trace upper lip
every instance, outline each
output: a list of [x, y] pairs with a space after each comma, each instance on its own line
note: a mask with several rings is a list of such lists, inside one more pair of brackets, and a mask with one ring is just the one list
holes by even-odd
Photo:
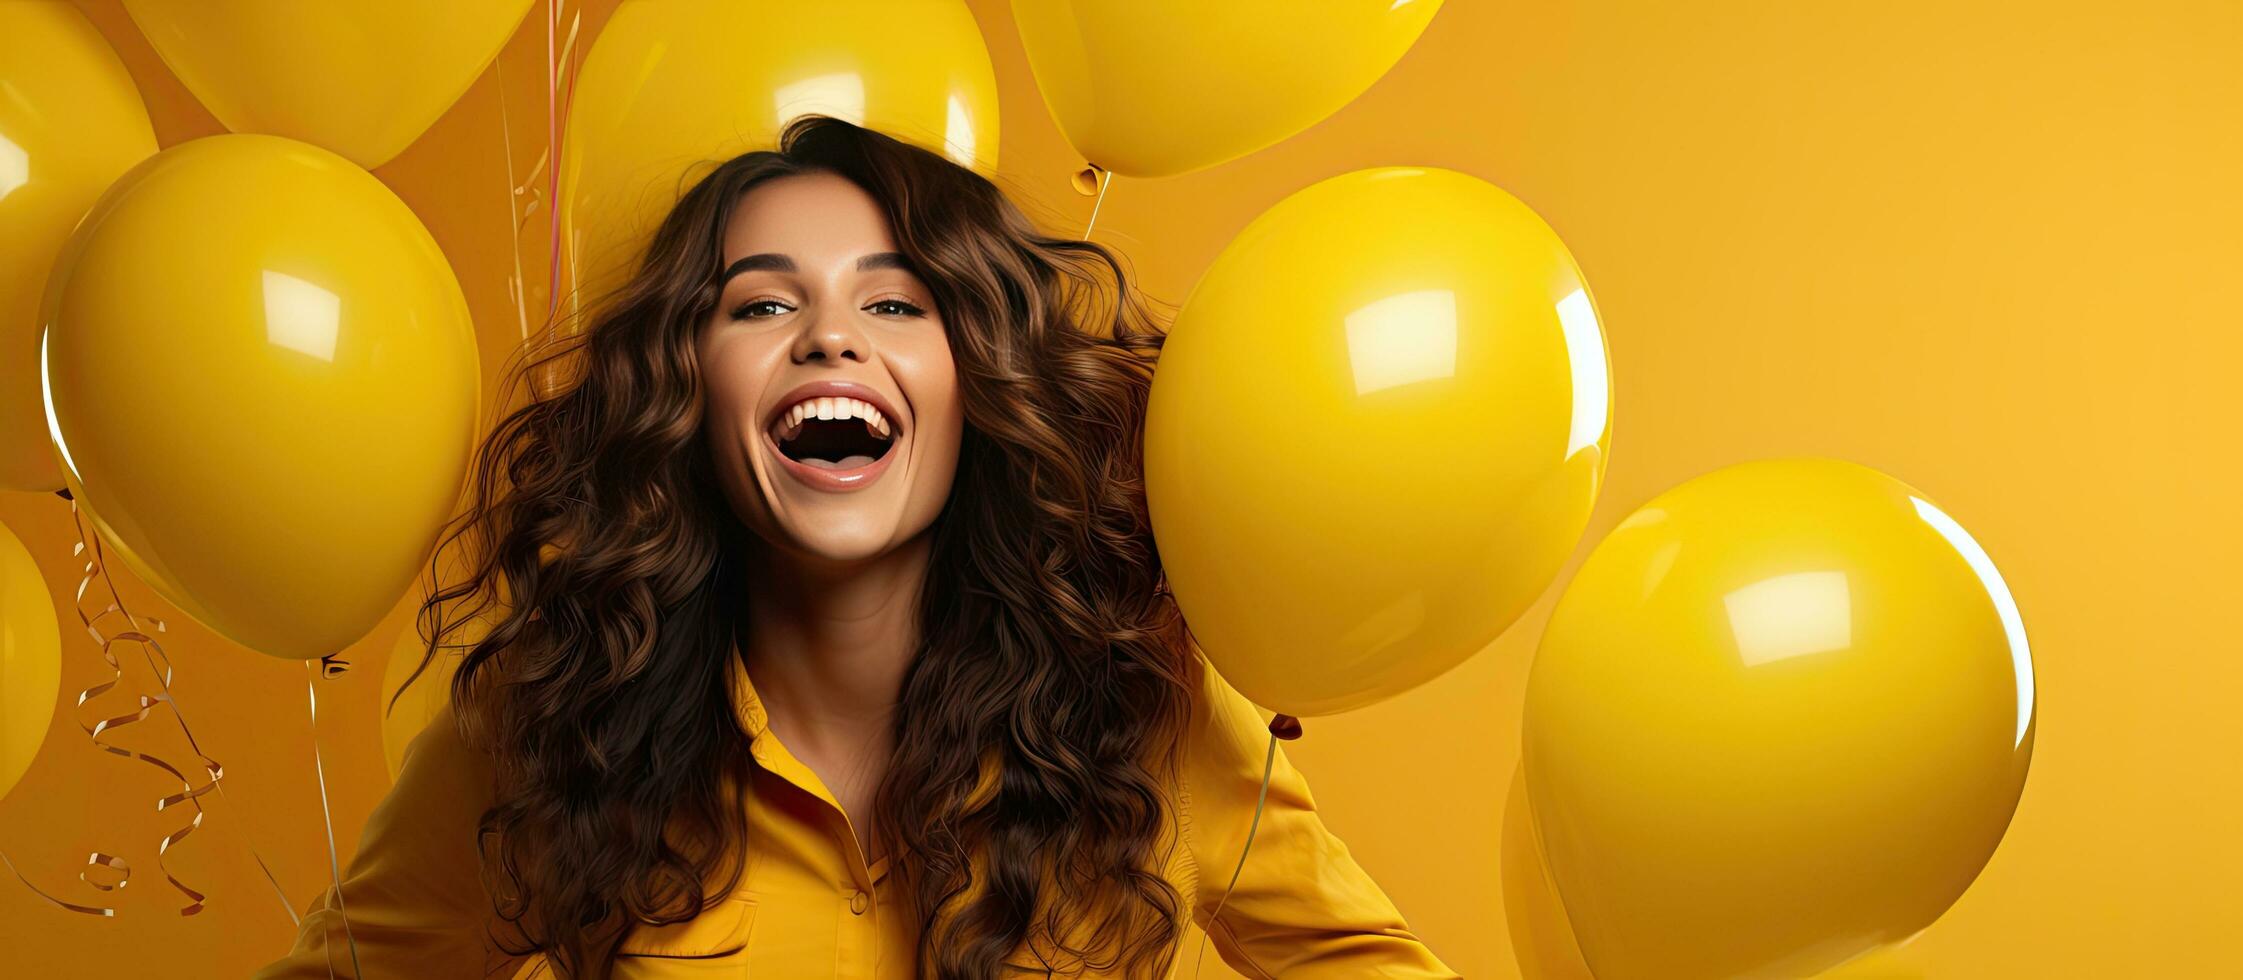
[[870, 403], [891, 423], [899, 437], [905, 426], [900, 414], [886, 397], [870, 386], [856, 382], [836, 380], [824, 380], [806, 383], [791, 390], [781, 397], [768, 413], [764, 427], [767, 431], [776, 423], [785, 411], [805, 399], [821, 397], [848, 397]]

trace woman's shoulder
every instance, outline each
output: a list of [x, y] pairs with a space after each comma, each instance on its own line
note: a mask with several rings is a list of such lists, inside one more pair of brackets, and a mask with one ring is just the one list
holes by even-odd
[[[1178, 772], [1181, 831], [1195, 857], [1227, 853], [1234, 859], [1258, 808], [1282, 807], [1313, 810], [1315, 805], [1305, 780], [1290, 762], [1281, 743], [1274, 744], [1268, 722], [1273, 717], [1230, 684], [1194, 644], [1186, 667], [1193, 690], [1192, 705], [1180, 746]], [[1268, 791], [1263, 793], [1265, 767], [1268, 773]]]
[[1198, 646], [1190, 643], [1186, 666], [1188, 684], [1192, 689], [1191, 707], [1183, 736], [1184, 777], [1219, 775], [1230, 776], [1249, 769], [1258, 788], [1270, 737], [1269, 715], [1229, 683]]
[[1457, 978], [1414, 935], [1393, 903], [1355, 859], [1346, 843], [1324, 824], [1306, 780], [1267, 725], [1271, 716], [1229, 684], [1195, 646], [1190, 667], [1197, 693], [1182, 760], [1182, 831], [1191, 865], [1187, 873], [1195, 922], [1208, 930], [1227, 963], [1251, 976], [1362, 976]]
[[424, 728], [409, 741], [402, 754], [400, 770], [390, 795], [400, 807], [440, 807], [451, 811], [471, 806], [478, 812], [494, 796], [494, 768], [487, 754], [470, 743], [463, 731], [454, 706], [446, 700], [431, 716]]

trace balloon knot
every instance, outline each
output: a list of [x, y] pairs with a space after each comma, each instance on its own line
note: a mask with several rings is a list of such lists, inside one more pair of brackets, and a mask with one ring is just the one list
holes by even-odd
[[1269, 723], [1269, 729], [1277, 738], [1285, 740], [1295, 740], [1301, 737], [1303, 729], [1299, 720], [1293, 716], [1280, 713], [1275, 715]]
[[1074, 175], [1071, 182], [1075, 190], [1083, 196], [1094, 196], [1098, 195], [1103, 176], [1108, 171], [1094, 163], [1086, 163], [1084, 167]]

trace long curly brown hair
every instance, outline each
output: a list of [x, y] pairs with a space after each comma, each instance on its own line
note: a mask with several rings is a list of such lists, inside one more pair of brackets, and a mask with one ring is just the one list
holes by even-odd
[[733, 706], [727, 662], [744, 613], [746, 529], [718, 491], [703, 433], [703, 391], [694, 338], [719, 299], [720, 238], [737, 201], [763, 180], [817, 170], [845, 176], [873, 196], [937, 303], [953, 355], [966, 423], [953, 492], [936, 520], [916, 652], [894, 713], [895, 752], [876, 797], [876, 817], [920, 922], [920, 975], [991, 978], [1024, 942], [1099, 969], [1153, 977], [1168, 969], [1189, 906], [1163, 876], [1158, 843], [1175, 818], [1170, 791], [1192, 692], [1187, 632], [1163, 578], [1143, 492], [1141, 443], [1146, 402], [1169, 311], [1134, 291], [1119, 259], [1097, 243], [1045, 236], [993, 183], [935, 153], [835, 118], [806, 115], [786, 127], [777, 149], [733, 157], [693, 184], [659, 227], [634, 275], [558, 343], [524, 350], [505, 373], [500, 405], [563, 366], [569, 379], [505, 412], [474, 460], [471, 505], [452, 521], [431, 570], [457, 545], [459, 576], [426, 594], [420, 612], [427, 667], [440, 648], [465, 649], [450, 690], [463, 737], [494, 761], [496, 802], [482, 816], [484, 879], [517, 953], [541, 952], [566, 977], [605, 977], [631, 925], [679, 922], [738, 885], [751, 761]]

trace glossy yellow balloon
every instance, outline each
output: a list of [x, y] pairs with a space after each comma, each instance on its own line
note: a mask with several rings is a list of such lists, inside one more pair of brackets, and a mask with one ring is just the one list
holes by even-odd
[[324, 149], [278, 137], [222, 134], [171, 147], [132, 170], [95, 205], [57, 262], [42, 353], [49, 406], [70, 489], [130, 568], [193, 618], [254, 649], [280, 658], [330, 655], [364, 635], [402, 595], [455, 503], [475, 433], [480, 370], [466, 302], [441, 250], [405, 204], [368, 173]]
[[[1514, 956], [1523, 980], [1595, 980], [1584, 960], [1535, 833], [1524, 768], [1515, 771], [1502, 819], [1500, 850], [1502, 899]], [[1816, 980], [1924, 980], [1925, 974], [1916, 951], [1905, 939], [1901, 944], [1875, 949], [1828, 971], [1815, 974]]]
[[1502, 818], [1499, 858], [1502, 899], [1514, 956], [1523, 980], [1595, 980], [1583, 961], [1536, 836], [1523, 767], [1515, 769]]
[[1830, 970], [1815, 975], [1816, 980], [1925, 980], [1929, 975], [1916, 951], [1904, 941], [1901, 945], [1873, 950]]
[[1382, 699], [1439, 675], [1496, 639], [1546, 588], [1582, 533], [1605, 468], [1610, 402], [1605, 350], [1592, 298], [1563, 242], [1530, 208], [1495, 186], [1458, 171], [1392, 166], [1331, 177], [1284, 199], [1246, 227], [1203, 274], [1172, 327], [1152, 385], [1145, 448], [1150, 513], [1172, 591], [1208, 657], [1239, 691], [1269, 710], [1299, 716], [1335, 713]]
[[531, 5], [528, 0], [123, 0], [127, 11], [174, 74], [230, 131], [287, 136], [328, 148], [369, 169], [387, 163], [416, 139], [460, 97], [496, 55]]
[[38, 752], [48, 731], [60, 690], [60, 637], [53, 598], [30, 553], [10, 529], [0, 524], [0, 797], [5, 797], [25, 773]]
[[1385, 74], [1416, 41], [1440, 6], [1440, 0], [1224, 0], [1134, 0], [1012, 0], [1014, 18], [1043, 99], [1067, 139], [1088, 161], [1116, 174], [1139, 177], [1169, 176], [1198, 170], [1257, 151], [1301, 132], [1348, 104]]
[[2005, 833], [2025, 778], [2034, 737], [2032, 664], [2018, 609], [1988, 555], [1957, 522], [1909, 486], [1869, 468], [1830, 459], [1785, 459], [1735, 465], [1681, 484], [1636, 510], [1592, 552], [1555, 607], [1530, 673], [1523, 724], [1529, 795], [1551, 870], [1587, 962], [1601, 980], [1804, 976], [1922, 931], [1965, 891]]
[[158, 149], [148, 115], [127, 69], [88, 20], [67, 2], [10, 2], [0, 4], [0, 489], [45, 492], [65, 486], [47, 432], [37, 375], [38, 310], [53, 261], [76, 222], [114, 179]]
[[717, 163], [748, 150], [772, 148], [783, 125], [798, 115], [814, 112], [837, 116], [937, 151], [988, 176], [997, 170], [998, 104], [995, 72], [973, 15], [960, 0], [827, 0], [817, 3], [727, 0], [626, 0], [601, 31], [580, 72], [566, 133], [561, 174], [561, 214], [576, 296], [590, 304], [634, 268], [652, 232], [683, 190]]

